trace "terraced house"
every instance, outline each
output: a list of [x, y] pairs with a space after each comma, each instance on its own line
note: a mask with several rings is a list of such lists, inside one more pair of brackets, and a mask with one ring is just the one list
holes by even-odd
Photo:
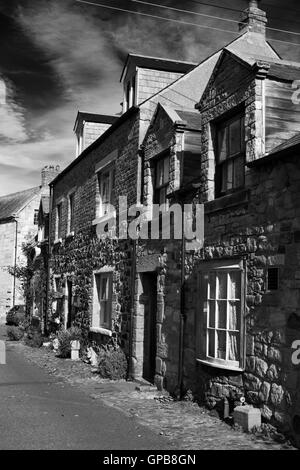
[[[174, 393], [190, 390], [211, 408], [220, 408], [226, 399], [232, 409], [241, 396], [261, 410], [264, 420], [278, 424], [299, 443], [300, 435], [300, 366], [292, 358], [294, 341], [300, 339], [299, 283], [300, 203], [299, 132], [300, 108], [293, 98], [293, 82], [300, 79], [300, 65], [282, 60], [266, 39], [266, 16], [255, 1], [251, 1], [241, 20], [239, 37], [199, 65], [129, 55], [122, 77], [124, 90], [124, 112], [112, 125], [79, 155], [52, 183], [51, 256], [52, 289], [57, 292], [53, 310], [67, 326], [73, 322], [87, 329], [91, 340], [104, 344], [111, 341], [123, 347], [129, 360], [129, 375], [137, 380], [142, 378]], [[156, 218], [153, 203], [165, 203], [172, 210], [172, 204], [199, 204], [204, 208], [204, 240], [166, 239], [120, 238], [120, 233], [102, 240], [97, 235], [100, 229], [131, 220], [134, 213], [127, 213], [118, 203], [120, 196], [127, 196], [128, 205], [141, 204], [147, 207], [147, 225]]]

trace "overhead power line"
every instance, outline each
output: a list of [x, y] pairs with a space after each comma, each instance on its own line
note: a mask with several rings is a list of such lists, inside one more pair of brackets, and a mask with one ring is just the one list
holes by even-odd
[[136, 11], [110, 6], [104, 4], [96, 3], [84, 0], [74, 0], [80, 3], [89, 4], [95, 6], [109, 9], [113, 10], [120, 11], [151, 18], [164, 20], [183, 24], [202, 28], [206, 29], [210, 29], [222, 32], [236, 34], [236, 31], [227, 30], [209, 26], [204, 25], [200, 25], [196, 23], [186, 22], [188, 21], [174, 19], [172, 18], [168, 18], [156, 15], [148, 14]]
[[[173, 22], [178, 24], [182, 24], [196, 27], [206, 29], [208, 29], [231, 34], [237, 34], [237, 32], [235, 31], [222, 29], [220, 28], [189, 22], [172, 18], [168, 18], [161, 16], [135, 11], [107, 5], [98, 3], [91, 2], [86, 0], [74, 0], [80, 3], [87, 4], [99, 7], [128, 13], [141, 16], [146, 17], [162, 20]], [[271, 37], [270, 41], [274, 41], [291, 45], [300, 46], [300, 44], [276, 39]]]
[[[241, 21], [225, 18], [197, 12], [189, 10], [181, 9], [164, 5], [157, 4], [141, 0], [130, 0], [131, 2], [145, 5], [149, 6], [156, 7], [168, 10], [175, 11], [182, 13], [191, 14], [197, 16], [205, 17], [233, 23], [239, 24], [242, 22]], [[269, 27], [267, 27], [267, 29], [279, 32], [297, 35], [300, 36], [300, 33]]]

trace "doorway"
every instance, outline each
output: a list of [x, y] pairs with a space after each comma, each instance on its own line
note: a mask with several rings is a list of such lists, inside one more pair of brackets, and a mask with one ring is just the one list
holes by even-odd
[[73, 318], [73, 307], [72, 288], [72, 282], [71, 280], [67, 280], [67, 322], [66, 327], [69, 328], [72, 326]]
[[157, 299], [157, 274], [152, 272], [150, 273], [143, 273], [141, 277], [143, 292], [144, 314], [144, 327], [143, 350], [143, 378], [149, 382], [154, 383], [156, 363], [157, 341], [156, 327]]

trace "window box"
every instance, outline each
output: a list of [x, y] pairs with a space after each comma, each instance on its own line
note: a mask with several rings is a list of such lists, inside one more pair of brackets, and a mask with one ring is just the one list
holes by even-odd
[[220, 261], [204, 263], [198, 277], [199, 289], [199, 300], [197, 316], [197, 360], [203, 364], [230, 370], [235, 371], [242, 371], [244, 368], [244, 339], [245, 335], [244, 330], [245, 326], [244, 322], [245, 300], [245, 273], [242, 262], [228, 260], [226, 261]]

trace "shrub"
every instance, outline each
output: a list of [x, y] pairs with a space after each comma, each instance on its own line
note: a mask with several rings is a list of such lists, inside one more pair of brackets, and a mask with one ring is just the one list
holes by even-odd
[[20, 327], [14, 326], [8, 326], [7, 330], [7, 334], [10, 341], [19, 341], [23, 338], [24, 334], [24, 332]]
[[15, 306], [11, 308], [8, 312], [6, 316], [6, 324], [9, 325], [19, 326], [19, 325], [25, 318], [25, 307], [22, 305], [15, 305]]
[[32, 326], [30, 326], [27, 331], [26, 333], [25, 344], [31, 347], [38, 348], [42, 346], [43, 342], [43, 337], [40, 329], [39, 328], [35, 328]]
[[99, 356], [98, 369], [99, 374], [104, 378], [108, 378], [114, 380], [125, 379], [127, 374], [127, 360], [125, 355], [123, 351], [119, 348], [115, 349], [109, 348], [105, 350], [104, 349], [100, 350]]
[[76, 340], [82, 341], [82, 332], [80, 328], [76, 327], [72, 327], [66, 330], [60, 330], [57, 337], [58, 337], [59, 346], [58, 349], [58, 355], [63, 358], [69, 358], [71, 355], [71, 341]]

